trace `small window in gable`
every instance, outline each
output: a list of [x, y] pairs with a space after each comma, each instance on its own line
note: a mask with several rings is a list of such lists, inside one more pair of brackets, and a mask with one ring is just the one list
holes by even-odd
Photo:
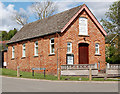
[[87, 18], [80, 17], [79, 20], [79, 35], [88, 35], [88, 23]]

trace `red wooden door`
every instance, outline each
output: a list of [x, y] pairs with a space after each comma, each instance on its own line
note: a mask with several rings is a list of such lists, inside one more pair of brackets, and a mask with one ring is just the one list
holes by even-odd
[[80, 43], [79, 46], [79, 64], [88, 64], [89, 63], [88, 52], [88, 44], [84, 43]]

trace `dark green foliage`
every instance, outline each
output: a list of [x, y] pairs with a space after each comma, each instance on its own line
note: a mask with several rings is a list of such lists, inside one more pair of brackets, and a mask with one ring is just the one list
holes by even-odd
[[[14, 30], [10, 30], [9, 32], [3, 31], [0, 32], [0, 40], [3, 41], [9, 40], [17, 33], [17, 29], [14, 28]], [[2, 50], [6, 49], [8, 45], [5, 44], [7, 43], [1, 43], [0, 46], [0, 50]]]
[[107, 48], [107, 50], [109, 53], [109, 54], [106, 58], [106, 62], [110, 63], [113, 64], [111, 63], [119, 64], [120, 62], [119, 54], [120, 55], [118, 52], [118, 49], [116, 47], [112, 46], [111, 46]]
[[10, 30], [8, 33], [8, 40], [10, 40], [17, 32], [17, 31], [14, 27], [14, 30]]
[[9, 39], [8, 38], [8, 33], [6, 31], [2, 31], [2, 41]]
[[6, 31], [2, 31], [2, 41], [9, 40], [17, 33], [17, 29], [14, 28], [14, 30], [11, 30], [7, 33]]

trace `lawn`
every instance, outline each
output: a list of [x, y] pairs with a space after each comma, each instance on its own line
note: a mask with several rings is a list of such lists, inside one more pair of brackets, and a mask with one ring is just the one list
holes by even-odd
[[[46, 75], [44, 79], [44, 75], [39, 73], [35, 73], [35, 74], [33, 77], [31, 72], [26, 72], [20, 71], [20, 76], [21, 74], [20, 78], [25, 78], [38, 79], [54, 80], [57, 80], [57, 76], [50, 75]], [[89, 81], [89, 78], [85, 77], [75, 76], [61, 76], [61, 80], [77, 81]], [[1, 72], [2, 70], [2, 75], [7, 76], [13, 77], [17, 77], [17, 71], [3, 68], [4, 69], [0, 69]], [[104, 81], [104, 78], [93, 78], [92, 81]], [[118, 80], [110, 79], [105, 80], [108, 81], [116, 81]]]

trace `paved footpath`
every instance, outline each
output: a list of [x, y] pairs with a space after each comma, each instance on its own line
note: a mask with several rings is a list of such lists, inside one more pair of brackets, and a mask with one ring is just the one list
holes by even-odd
[[2, 79], [2, 92], [118, 92], [118, 82], [116, 81], [117, 82], [113, 81], [115, 82], [107, 81], [79, 81], [55, 81], [45, 80], [33, 79], [19, 78], [11, 77], [7, 77], [3, 76]]

